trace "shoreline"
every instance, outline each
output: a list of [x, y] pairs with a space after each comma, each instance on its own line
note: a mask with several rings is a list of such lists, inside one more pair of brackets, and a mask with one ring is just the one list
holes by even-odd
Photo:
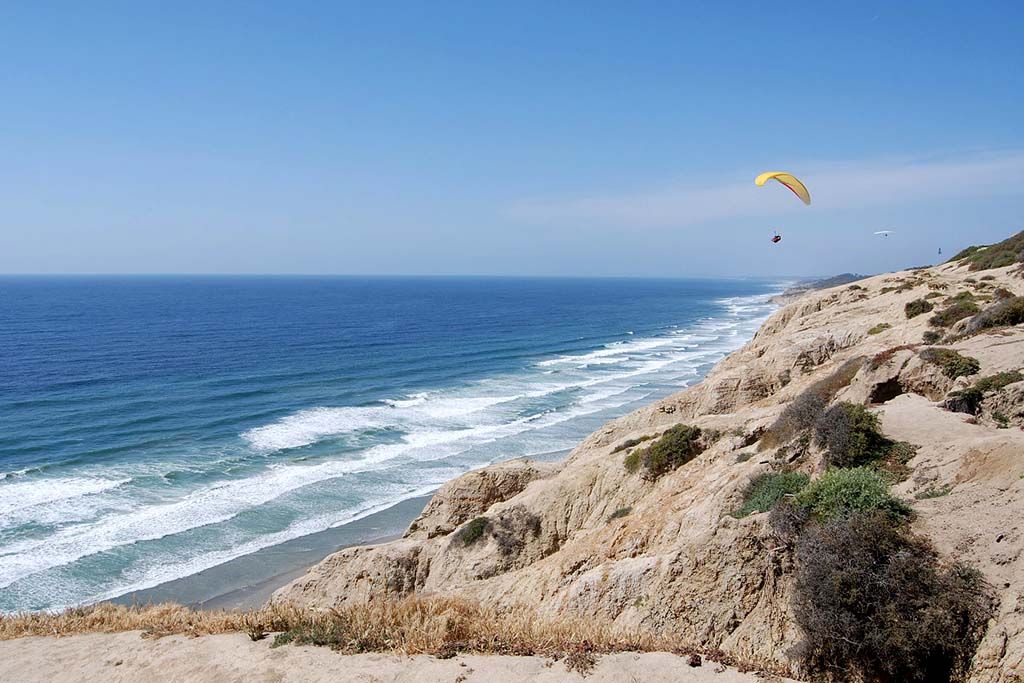
[[274, 591], [300, 576], [328, 556], [347, 547], [379, 544], [399, 538], [432, 498], [433, 492], [401, 501], [394, 505], [343, 525], [286, 541], [228, 561], [197, 573], [103, 601], [129, 605], [174, 602], [199, 609], [212, 610], [218, 609], [241, 610], [261, 607]]

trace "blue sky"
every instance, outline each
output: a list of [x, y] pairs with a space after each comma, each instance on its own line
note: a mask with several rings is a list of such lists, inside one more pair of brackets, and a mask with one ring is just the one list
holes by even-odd
[[[1024, 40], [1024, 4], [1007, 3], [528, 3], [430, 2], [415, 3], [72, 3], [0, 4], [0, 273], [355, 273], [610, 275], [758, 275], [882, 271], [931, 261], [968, 243], [994, 241], [1024, 227]], [[815, 202], [805, 208], [780, 187], [754, 188], [755, 174], [778, 168], [806, 178]], [[897, 231], [884, 241], [871, 235], [882, 228]], [[768, 242], [774, 228], [785, 236], [778, 246]]]

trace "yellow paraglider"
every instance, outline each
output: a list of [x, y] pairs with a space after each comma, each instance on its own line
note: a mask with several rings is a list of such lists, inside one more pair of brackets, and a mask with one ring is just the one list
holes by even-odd
[[755, 180], [756, 186], [764, 186], [768, 180], [775, 180], [789, 189], [807, 205], [811, 204], [811, 200], [809, 192], [805, 185], [796, 177], [786, 172], [773, 171], [760, 174]]

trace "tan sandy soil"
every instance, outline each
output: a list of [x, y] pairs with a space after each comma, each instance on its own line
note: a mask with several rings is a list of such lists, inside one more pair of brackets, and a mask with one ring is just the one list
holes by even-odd
[[255, 643], [243, 634], [218, 635], [195, 638], [176, 636], [154, 639], [140, 637], [139, 631], [115, 634], [96, 634], [54, 638], [32, 637], [0, 642], [0, 681], [71, 683], [99, 681], [157, 683], [168, 680], [177, 683], [216, 681], [220, 683], [352, 682], [365, 683], [470, 683], [583, 681], [590, 683], [737, 683], [770, 682], [785, 683], [788, 679], [744, 673], [706, 661], [699, 667], [690, 667], [684, 657], [663, 653], [601, 655], [586, 677], [566, 669], [565, 663], [537, 657], [483, 656], [460, 656], [445, 660], [421, 655], [410, 657], [380, 654], [341, 655], [326, 648], [288, 646], [271, 649], [269, 639]]

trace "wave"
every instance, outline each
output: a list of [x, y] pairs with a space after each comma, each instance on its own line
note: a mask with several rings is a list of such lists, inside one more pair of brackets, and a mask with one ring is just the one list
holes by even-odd
[[80, 497], [107, 491], [127, 483], [128, 479], [117, 480], [91, 477], [54, 477], [50, 478], [36, 478], [29, 480], [15, 480], [10, 483], [0, 484], [0, 516], [6, 515], [14, 511], [72, 498]]

